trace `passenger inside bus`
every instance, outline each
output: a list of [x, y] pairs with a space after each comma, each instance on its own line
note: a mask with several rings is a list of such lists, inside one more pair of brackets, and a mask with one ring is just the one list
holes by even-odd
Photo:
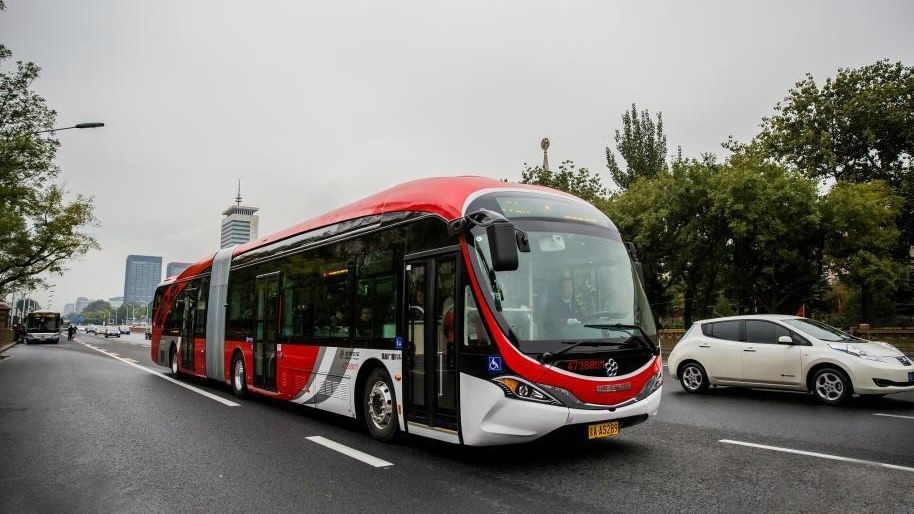
[[372, 308], [366, 306], [361, 309], [360, 316], [356, 323], [356, 336], [362, 338], [370, 338], [374, 336], [374, 313]]

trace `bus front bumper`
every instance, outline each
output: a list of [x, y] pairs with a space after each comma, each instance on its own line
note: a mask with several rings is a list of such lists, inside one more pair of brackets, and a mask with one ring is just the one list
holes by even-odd
[[657, 414], [662, 394], [662, 385], [643, 400], [625, 406], [612, 409], [579, 409], [543, 404], [506, 397], [502, 390], [491, 382], [461, 373], [461, 430], [464, 444], [478, 446], [514, 444], [532, 441], [567, 426], [584, 425], [619, 420], [622, 428], [635, 424]]

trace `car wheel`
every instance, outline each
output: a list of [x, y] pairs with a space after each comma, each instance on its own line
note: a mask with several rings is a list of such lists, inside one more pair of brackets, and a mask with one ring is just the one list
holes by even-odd
[[821, 401], [829, 405], [837, 405], [842, 403], [852, 395], [852, 387], [848, 378], [844, 372], [836, 368], [824, 368], [817, 371], [813, 378], [813, 394]]
[[399, 429], [398, 419], [396, 413], [396, 403], [393, 386], [387, 373], [382, 369], [376, 368], [371, 373], [366, 381], [362, 400], [364, 419], [368, 430], [371, 436], [380, 441], [390, 441], [395, 437]]
[[246, 374], [244, 360], [241, 355], [236, 355], [232, 364], [232, 379], [231, 381], [233, 394], [238, 397], [243, 397], [247, 394], [246, 378]]
[[173, 345], [170, 350], [169, 357], [169, 365], [172, 373], [175, 377], [179, 377], [179, 371], [177, 357], [177, 353], [176, 349]]
[[705, 391], [709, 385], [707, 374], [703, 367], [699, 364], [695, 362], [689, 362], [683, 366], [679, 374], [681, 385], [686, 392], [691, 393], [699, 393]]

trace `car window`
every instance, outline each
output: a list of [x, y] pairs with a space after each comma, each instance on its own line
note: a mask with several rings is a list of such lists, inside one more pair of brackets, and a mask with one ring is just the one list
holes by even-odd
[[721, 322], [703, 324], [702, 330], [705, 335], [711, 337], [735, 341], [739, 341], [739, 321], [725, 321]]
[[771, 322], [759, 320], [746, 320], [746, 341], [751, 343], [778, 344], [778, 338], [781, 336], [790, 336], [789, 330], [781, 326]]

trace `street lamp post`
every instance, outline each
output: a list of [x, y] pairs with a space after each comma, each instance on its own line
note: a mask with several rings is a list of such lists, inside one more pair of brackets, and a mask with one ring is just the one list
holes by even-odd
[[[125, 303], [125, 324], [129, 324], [129, 315], [131, 306], [129, 304]], [[135, 318], [135, 307], [133, 307], [134, 311], [133, 309], [134, 316]]]
[[104, 127], [104, 123], [100, 122], [88, 122], [84, 123], [80, 123], [73, 126], [50, 129], [43, 130], [34, 132], [35, 134], [46, 133], [50, 133], [64, 130], [73, 129], [80, 129], [93, 128]]

